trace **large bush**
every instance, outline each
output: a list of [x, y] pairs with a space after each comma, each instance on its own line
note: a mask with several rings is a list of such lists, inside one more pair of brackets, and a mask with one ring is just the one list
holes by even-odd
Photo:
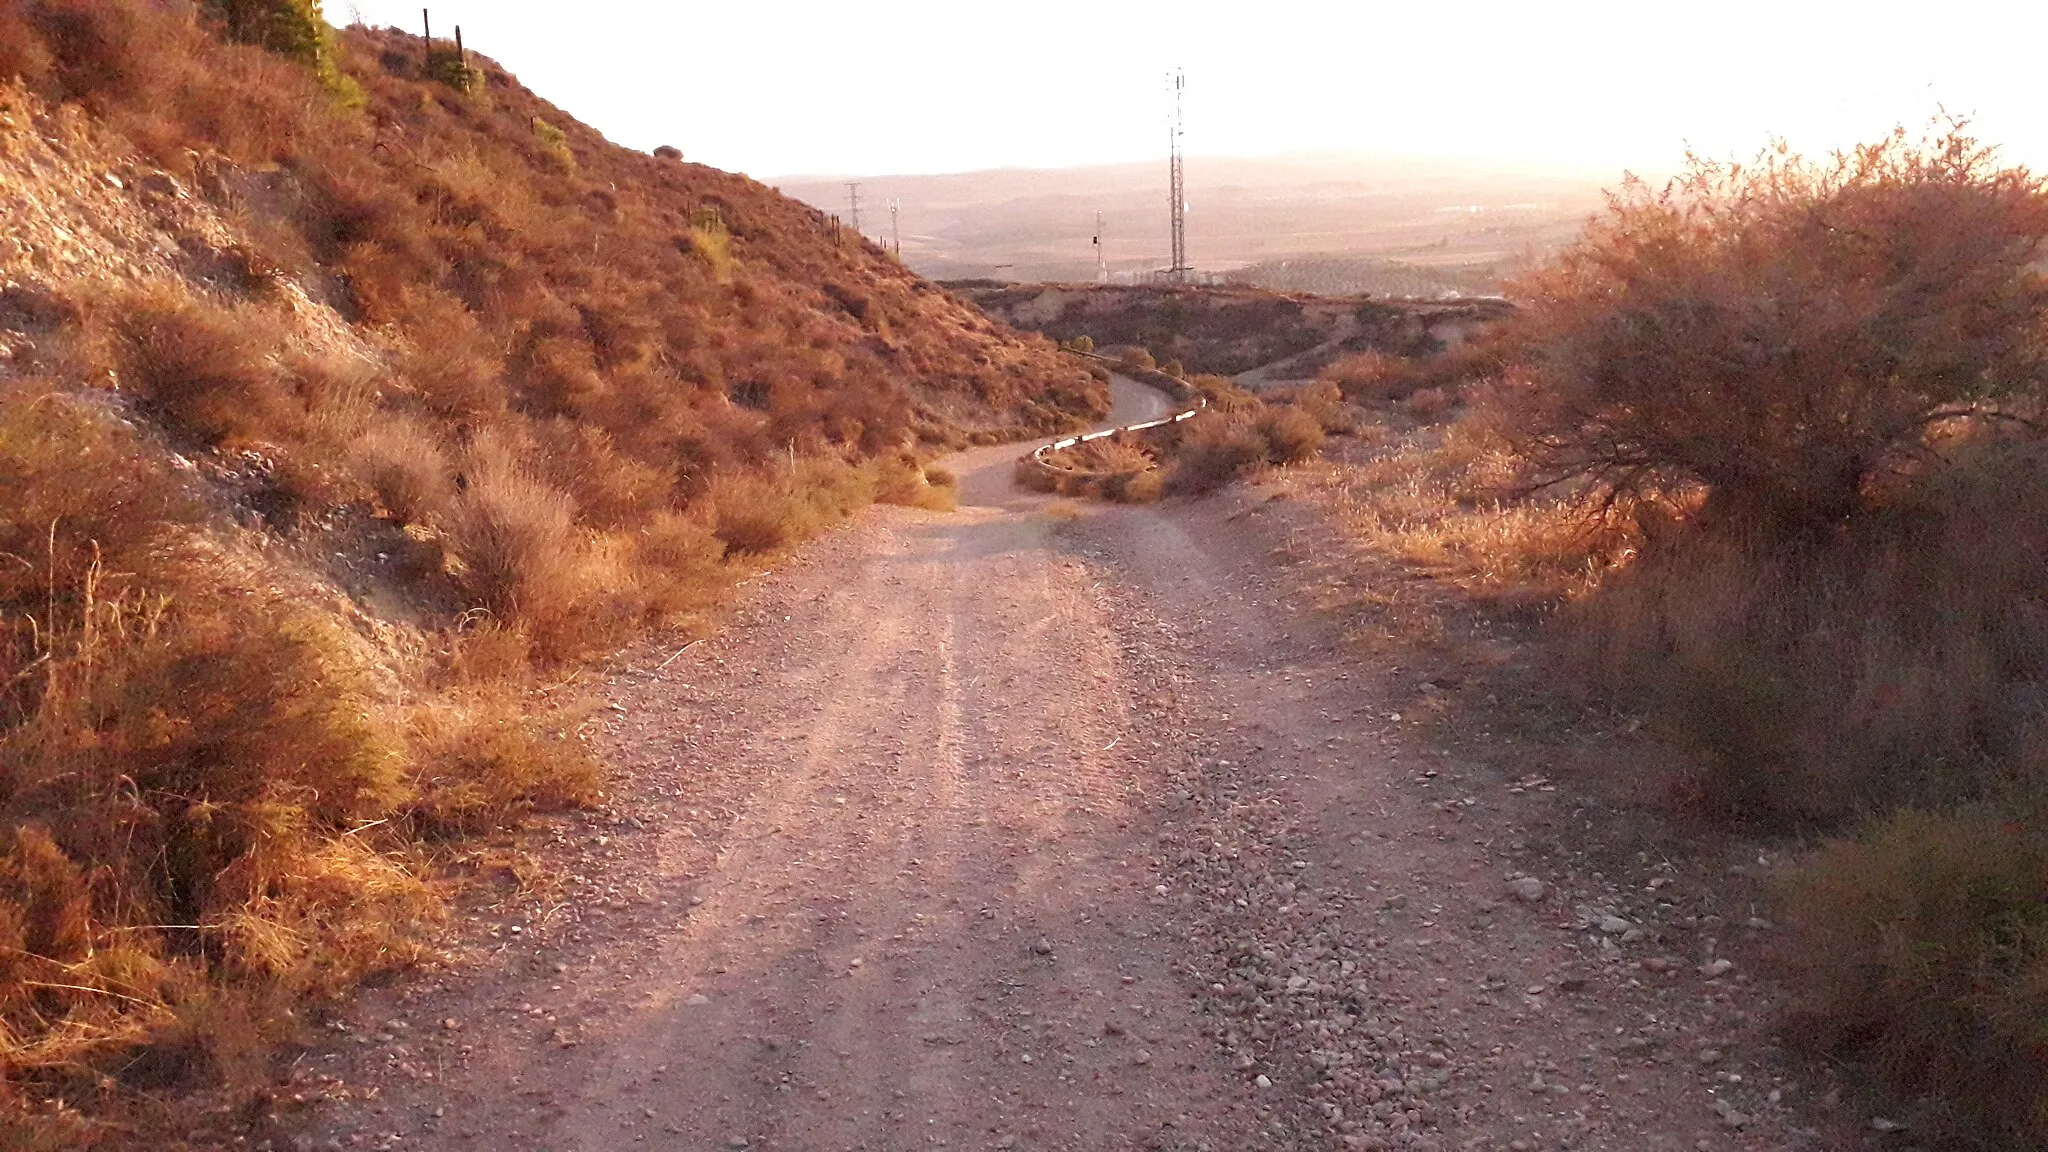
[[1917, 143], [1901, 133], [1822, 163], [1777, 150], [1746, 166], [1699, 161], [1663, 191], [1629, 183], [1579, 243], [1518, 287], [1526, 302], [1519, 324], [1526, 445], [1544, 480], [1586, 479], [1616, 490], [1677, 483], [1704, 485], [1710, 514], [1788, 533], [1846, 520], [1866, 508], [1872, 485], [1898, 472], [1930, 467], [1929, 437], [1959, 421], [1987, 420], [2036, 396], [2048, 372], [2042, 321], [2048, 290], [2037, 266], [2048, 231], [2048, 196], [2032, 173], [2004, 166], [1960, 130]]

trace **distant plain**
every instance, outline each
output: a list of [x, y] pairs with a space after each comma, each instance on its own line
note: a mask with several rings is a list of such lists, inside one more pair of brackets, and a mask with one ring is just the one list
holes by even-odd
[[[1515, 170], [1476, 161], [1338, 153], [1306, 153], [1260, 158], [1188, 158], [1188, 258], [1200, 273], [1233, 277], [1285, 290], [1413, 295], [1493, 291], [1505, 275], [1572, 238], [1602, 203], [1602, 190], [1620, 184], [1621, 172]], [[770, 181], [784, 193], [850, 220], [848, 181], [859, 181], [862, 231], [887, 243], [894, 238], [888, 203], [896, 200], [903, 259], [916, 271], [936, 279], [1094, 280], [1098, 270], [1092, 241], [1100, 211], [1106, 261], [1113, 278], [1136, 277], [1168, 264], [1168, 168], [1158, 162], [1058, 169], [1011, 169], [941, 175], [789, 177]]]

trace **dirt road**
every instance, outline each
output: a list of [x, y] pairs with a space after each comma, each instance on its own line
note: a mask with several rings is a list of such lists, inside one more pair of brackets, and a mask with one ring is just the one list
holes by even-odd
[[[448, 966], [366, 998], [349, 1025], [299, 1063], [300, 1096], [327, 1102], [273, 1135], [279, 1147], [776, 1149], [1775, 1148], [1796, 1145], [1765, 1073], [1742, 1071], [1755, 1035], [1732, 971], [1706, 975], [1695, 952], [1652, 974], [1636, 961], [1698, 943], [1660, 931], [1621, 938], [1568, 910], [1598, 884], [1530, 854], [1515, 829], [1545, 802], [1409, 740], [1397, 713], [1400, 670], [1361, 666], [1335, 623], [1297, 604], [1298, 580], [1270, 554], [1295, 532], [1252, 495], [1162, 508], [1078, 509], [1010, 488], [1011, 447], [961, 456], [963, 506], [950, 515], [880, 507], [764, 578], [725, 632], [684, 652], [639, 653], [613, 677], [602, 738], [622, 777], [606, 811], [561, 825], [540, 849], [559, 879], [468, 922], [468, 949]], [[1119, 386], [1119, 422], [1150, 416], [1158, 397]], [[1547, 872], [1541, 900], [1514, 899], [1504, 883], [1517, 872]]]

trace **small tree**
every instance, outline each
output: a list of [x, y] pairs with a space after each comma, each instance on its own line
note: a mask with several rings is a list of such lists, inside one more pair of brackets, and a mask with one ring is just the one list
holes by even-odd
[[320, 0], [206, 0], [205, 6], [219, 22], [228, 37], [239, 42], [257, 45], [297, 60], [311, 68], [323, 85], [345, 105], [356, 106], [363, 102], [363, 94], [354, 81], [339, 69], [339, 52], [333, 28], [324, 20]]
[[2048, 232], [2048, 199], [2041, 181], [2023, 169], [1998, 167], [1990, 152], [1953, 125], [1936, 138], [1911, 142], [1903, 132], [1819, 164], [1778, 148], [1747, 167], [1693, 159], [1687, 172], [1658, 192], [1631, 178], [1579, 242], [1515, 287], [1526, 304], [1517, 321], [1509, 386], [1540, 481], [1589, 480], [1609, 494], [1672, 481], [1705, 485], [1708, 515], [1788, 534], [1843, 521], [1863, 508], [1872, 480], [1927, 456], [1929, 432], [1956, 420], [1995, 419], [2048, 382], [2048, 287], [2037, 267]]

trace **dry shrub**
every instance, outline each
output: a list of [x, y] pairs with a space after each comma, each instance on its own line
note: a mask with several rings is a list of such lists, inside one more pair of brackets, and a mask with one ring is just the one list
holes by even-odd
[[243, 442], [287, 442], [303, 438], [308, 413], [287, 386], [276, 356], [285, 341], [277, 322], [253, 308], [228, 310], [188, 295], [166, 290], [128, 295], [105, 305], [116, 314], [112, 322], [113, 363], [120, 387], [137, 395], [148, 413], [175, 434], [209, 445], [232, 439]]
[[939, 466], [925, 466], [924, 471], [926, 486], [920, 505], [934, 511], [950, 511], [957, 507], [959, 495], [959, 481], [957, 475], [950, 470]]
[[1295, 406], [1267, 406], [1259, 414], [1254, 425], [1267, 444], [1266, 458], [1271, 464], [1281, 465], [1301, 462], [1320, 454], [1324, 441], [1323, 428], [1313, 415]]
[[1254, 398], [1241, 402], [1226, 394], [1219, 394], [1227, 405], [1188, 422], [1168, 447], [1169, 468], [1161, 484], [1166, 493], [1199, 495], [1215, 490], [1237, 477], [1264, 466], [1295, 464], [1320, 454], [1325, 439], [1321, 423], [1305, 408], [1289, 404], [1267, 405]]
[[714, 482], [709, 496], [716, 515], [715, 537], [723, 543], [727, 554], [765, 554], [780, 550], [805, 537], [815, 526], [806, 519], [801, 503], [793, 499], [786, 483], [752, 474], [722, 478]]
[[1158, 499], [1164, 489], [1157, 456], [1141, 442], [1141, 437], [1121, 434], [1094, 438], [1060, 451], [1046, 454], [1049, 467], [1042, 467], [1029, 457], [1020, 460], [1015, 473], [1017, 481], [1028, 488], [1074, 496], [1092, 496], [1123, 503], [1143, 503]]
[[376, 421], [353, 446], [351, 463], [392, 519], [401, 524], [414, 524], [444, 514], [455, 494], [455, 468], [434, 433], [424, 423], [405, 417], [394, 417]]
[[1147, 349], [1136, 345], [1110, 345], [1099, 350], [1099, 354], [1123, 367], [1149, 371], [1158, 369], [1157, 361]]
[[1338, 388], [1345, 397], [1361, 402], [1381, 402], [1401, 399], [1418, 386], [1409, 360], [1377, 351], [1367, 351], [1348, 355], [1331, 362], [1320, 371], [1318, 379]]
[[2039, 686], [2048, 678], [2048, 536], [2048, 448], [2031, 444], [1993, 443], [1951, 449], [1954, 464], [1937, 483], [1916, 487], [1839, 537], [1800, 545], [1678, 532], [1589, 600], [1577, 636], [1590, 666], [1603, 681], [1662, 716], [1671, 732], [1707, 753], [1707, 797], [1752, 819], [1839, 822], [1861, 812], [1974, 798], [2013, 774], [2013, 758], [2048, 732]]
[[1215, 490], [1266, 461], [1269, 449], [1265, 439], [1252, 423], [1219, 415], [1194, 419], [1174, 451], [1164, 485], [1166, 491], [1174, 494], [1201, 495]]
[[1451, 394], [1442, 388], [1431, 387], [1419, 389], [1411, 393], [1402, 403], [1402, 411], [1419, 420], [1428, 421], [1440, 418], [1452, 407], [1453, 401]]
[[672, 513], [658, 517], [638, 532], [632, 564], [648, 613], [654, 620], [671, 623], [710, 607], [730, 583], [728, 570], [721, 564], [726, 546], [703, 518]]
[[1213, 375], [1197, 375], [1185, 383], [1206, 400], [1211, 410], [1229, 413], [1253, 411], [1261, 405], [1260, 397], [1238, 385], [1229, 376]]
[[2048, 1018], [2048, 903], [2048, 813], [2037, 798], [1973, 805], [1945, 813], [1906, 809], [1878, 822], [1853, 839], [1833, 840], [1776, 879], [1786, 936], [1780, 959], [1792, 996], [1782, 1031], [1794, 1045], [1812, 1054], [1859, 1063], [1904, 1098], [1928, 1101], [1915, 1125], [1923, 1140], [1947, 1147], [2030, 1148], [2048, 1145], [2048, 1057], [2041, 1023]]
[[[1585, 676], [1694, 755], [1677, 800], [1778, 831], [1855, 831], [1794, 864], [1777, 879], [1793, 1042], [1831, 1058], [1859, 1061], [1907, 1097], [1932, 1096], [1925, 1136], [1944, 1147], [2036, 1147], [2048, 1140], [2048, 926], [2041, 756], [2048, 733], [2048, 449], [2037, 432], [2048, 354], [2040, 335], [2048, 288], [2038, 263], [2048, 231], [2048, 194], [2031, 174], [2001, 167], [1956, 131], [1917, 145], [1899, 135], [1820, 165], [1778, 152], [1742, 169], [1701, 163], [1661, 194], [1631, 185], [1580, 243], [1519, 287], [1528, 300], [1507, 343], [1471, 354], [1512, 363], [1472, 399], [1456, 422], [1416, 430], [1335, 481], [1353, 531], [1461, 582], [1566, 601], [1561, 635]], [[1326, 378], [1352, 396], [1435, 404], [1428, 367], [1373, 356], [1334, 364]]]
[[792, 467], [777, 470], [781, 475], [746, 473], [718, 478], [712, 485], [709, 498], [715, 509], [715, 536], [725, 544], [728, 555], [775, 553], [798, 544], [876, 500], [877, 481], [872, 468], [831, 458], [799, 457]]
[[[1448, 349], [1407, 357], [1374, 350], [1348, 355], [1325, 366], [1318, 374], [1318, 383], [1336, 388], [1345, 399], [1361, 405], [1385, 406], [1399, 404], [1405, 409], [1419, 392], [1441, 392], [1447, 402], [1453, 402], [1469, 385], [1499, 372], [1508, 346], [1491, 330], [1484, 337]], [[1434, 418], [1435, 412], [1410, 412], [1422, 419]], [[1420, 404], [1426, 408], [1436, 403], [1427, 399]]]
[[570, 496], [582, 520], [596, 527], [613, 528], [645, 523], [677, 506], [674, 476], [619, 450], [611, 435], [600, 427], [557, 420], [538, 428], [539, 450], [535, 456], [549, 480]]
[[1133, 473], [1121, 473], [1105, 477], [1102, 482], [1101, 491], [1104, 497], [1117, 503], [1136, 504], [1157, 502], [1163, 495], [1165, 487], [1165, 475], [1160, 469], [1153, 468]]
[[893, 456], [878, 457], [871, 464], [876, 502], [924, 508], [935, 511], [949, 511], [957, 505], [957, 480], [944, 469], [922, 467], [913, 454], [904, 453]]
[[1086, 441], [1056, 456], [1058, 462], [1068, 467], [1088, 472], [1111, 474], [1128, 474], [1144, 471], [1155, 466], [1156, 461], [1152, 454], [1138, 444], [1118, 435]]
[[1301, 411], [1311, 417], [1325, 434], [1347, 434], [1357, 426], [1358, 411], [1350, 405], [1337, 385], [1325, 378], [1286, 389], [1270, 390], [1260, 395], [1267, 404], [1283, 404]]
[[1019, 458], [1013, 468], [1013, 481], [1027, 490], [1048, 493], [1060, 491], [1062, 475], [1059, 471], [1044, 466], [1027, 454]]
[[1751, 532], [1815, 534], [1870, 510], [1870, 487], [1898, 471], [1925, 467], [1930, 434], [1961, 418], [1994, 416], [2000, 405], [2029, 404], [2048, 381], [2048, 345], [2038, 335], [2048, 291], [2037, 265], [2048, 237], [2048, 191], [2027, 170], [1998, 167], [1989, 151], [1954, 126], [1935, 138], [1912, 142], [1902, 131], [1821, 164], [1778, 150], [1744, 166], [1699, 161], [1660, 193], [1632, 181], [1579, 242], [1516, 289], [1531, 301], [1515, 320], [1516, 389], [1525, 452], [1548, 479], [1580, 478], [1620, 491], [1703, 485], [1710, 516]]
[[1366, 461], [1337, 469], [1327, 481], [1338, 491], [1336, 506], [1346, 533], [1386, 553], [1472, 589], [1522, 598], [1558, 599], [1585, 591], [1608, 571], [1632, 558], [1638, 542], [1633, 504], [1605, 508], [1581, 503], [1569, 492], [1520, 493], [1524, 464], [1495, 422], [1495, 412], [1483, 407], [1447, 426], [1409, 432]]
[[[0, 396], [0, 481], [16, 498], [0, 511], [0, 599], [0, 783], [8, 802], [0, 891], [0, 936], [15, 949], [0, 976], [0, 1017], [7, 1025], [6, 1068], [38, 1077], [147, 1044], [196, 1044], [201, 1066], [229, 1060], [245, 1027], [227, 1028], [225, 983], [258, 1000], [318, 993], [404, 960], [432, 901], [401, 867], [345, 834], [407, 802], [406, 754], [366, 646], [333, 615], [261, 590], [279, 576], [258, 557], [225, 551], [198, 533], [212, 514], [134, 432], [82, 395], [29, 391]], [[274, 1012], [247, 1026], [275, 1029]]]
[[731, 236], [721, 221], [711, 219], [692, 227], [688, 235], [690, 248], [709, 268], [715, 281], [723, 285], [730, 285], [734, 279], [735, 262], [731, 249]]
[[449, 542], [461, 564], [457, 580], [473, 601], [505, 620], [530, 620], [560, 613], [577, 597], [574, 562], [584, 540], [577, 526], [574, 505], [567, 495], [531, 474], [524, 464], [521, 446], [503, 435], [486, 432], [464, 454], [463, 486], [451, 509], [447, 529]]
[[926, 485], [922, 469], [913, 454], [903, 453], [896, 455], [876, 458], [873, 464], [876, 489], [875, 501], [879, 503], [903, 505], [915, 505]]
[[419, 799], [405, 813], [426, 836], [444, 836], [495, 828], [524, 811], [586, 804], [595, 797], [601, 769], [587, 745], [574, 734], [583, 718], [573, 712], [553, 712], [545, 729], [530, 716], [535, 702], [518, 683], [498, 679], [447, 693], [413, 710], [409, 721], [421, 768], [413, 783]]

